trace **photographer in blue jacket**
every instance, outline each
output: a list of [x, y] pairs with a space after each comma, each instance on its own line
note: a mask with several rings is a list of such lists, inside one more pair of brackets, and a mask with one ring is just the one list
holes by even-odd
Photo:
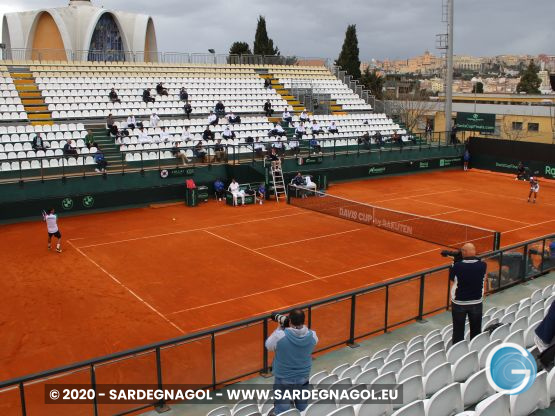
[[[310, 388], [308, 383], [312, 362], [312, 353], [318, 341], [316, 333], [305, 326], [305, 313], [300, 309], [294, 309], [286, 316], [277, 314], [272, 317], [279, 325], [266, 341], [265, 345], [268, 350], [275, 352], [273, 363], [273, 372], [275, 379], [274, 390], [286, 391], [301, 390]], [[287, 398], [274, 401], [274, 412], [276, 416], [290, 409], [291, 402]], [[305, 410], [308, 405], [307, 400], [295, 400], [294, 405], [300, 411]]]

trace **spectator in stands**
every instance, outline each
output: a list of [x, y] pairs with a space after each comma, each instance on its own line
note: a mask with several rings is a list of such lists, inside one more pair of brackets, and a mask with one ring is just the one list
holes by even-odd
[[181, 137], [181, 141], [186, 142], [187, 142], [193, 139], [189, 131], [189, 126], [185, 126], [182, 133]]
[[214, 135], [212, 131], [210, 129], [208, 125], [203, 133], [203, 140], [206, 141], [210, 141], [214, 140]]
[[300, 172], [297, 172], [296, 176], [292, 179], [292, 184], [296, 186], [305, 186], [305, 180]]
[[222, 137], [227, 140], [230, 139], [235, 139], [235, 134], [232, 130], [231, 132], [229, 125], [226, 125], [223, 132], [222, 133]]
[[456, 123], [453, 124], [451, 131], [451, 144], [455, 144], [459, 142], [457, 138], [458, 127]]
[[477, 258], [475, 246], [471, 243], [467, 243], [462, 246], [461, 252], [463, 260], [454, 262], [450, 270], [450, 278], [453, 282], [451, 290], [453, 330], [452, 339], [452, 346], [464, 339], [464, 335], [466, 318], [468, 315], [470, 331], [470, 339], [476, 337], [481, 331], [482, 314], [483, 304], [484, 283], [487, 267], [486, 263]]
[[403, 146], [403, 142], [402, 139], [397, 130], [395, 130], [392, 136], [392, 142], [400, 146], [401, 147]]
[[221, 144], [221, 140], [219, 139], [218, 138], [214, 147], [215, 157], [215, 161], [217, 162], [221, 162], [225, 160], [225, 150], [223, 144]]
[[136, 120], [133, 114], [130, 114], [127, 119], [126, 122], [128, 130], [129, 129], [134, 130], [137, 125]]
[[534, 341], [540, 353], [544, 352], [548, 348], [555, 344], [555, 301], [549, 307], [548, 311], [544, 318], [539, 325], [535, 330], [535, 337]]
[[303, 111], [300, 115], [299, 118], [302, 124], [303, 123], [308, 122], [310, 121], [307, 113], [305, 112], [307, 111]]
[[72, 140], [68, 139], [66, 143], [63, 147], [63, 151], [64, 155], [77, 155], [78, 152], [77, 151], [73, 145]]
[[367, 148], [370, 149], [371, 143], [371, 138], [369, 132], [367, 131], [358, 139], [358, 143], [363, 145]]
[[288, 142], [288, 146], [291, 151], [296, 155], [299, 153], [299, 142], [295, 139], [293, 139]]
[[111, 90], [109, 93], [109, 98], [112, 103], [121, 103], [121, 101], [118, 97], [118, 95], [116, 91], [115, 92], [115, 88], [111, 88]]
[[223, 105], [222, 101], [217, 101], [219, 102], [215, 105], [215, 109], [214, 110], [218, 118], [225, 117], [226, 112], [224, 104]]
[[328, 133], [338, 133], [338, 129], [336, 125], [335, 121], [332, 121], [329, 127], [328, 128]]
[[187, 119], [190, 119], [190, 114], [191, 114], [193, 110], [191, 104], [188, 102], [186, 102], [184, 106], [184, 111], [187, 117]]
[[523, 163], [522, 161], [519, 161], [517, 168], [517, 175], [515, 179], [516, 180], [526, 180], [526, 168]]
[[40, 150], [45, 151], [48, 146], [40, 134], [41, 133], [36, 133], [35, 137], [33, 138], [32, 145], [33, 150], [37, 151]]
[[278, 138], [278, 141], [276, 141], [273, 143], [272, 144], [272, 150], [275, 150], [277, 154], [282, 155], [280, 156], [284, 155], [285, 151], [283, 142], [281, 142]]
[[430, 140], [432, 139], [433, 129], [431, 120], [427, 120], [427, 121], [425, 129], [425, 134], [427, 139]]
[[215, 126], [218, 124], [219, 120], [218, 116], [212, 111], [211, 111], [208, 117], [208, 124], [214, 126]]
[[280, 137], [286, 136], [286, 132], [281, 125], [282, 124], [274, 123], [274, 127], [269, 131], [268, 136], [271, 137], [279, 136]]
[[240, 116], [237, 115], [237, 116], [232, 112], [230, 112], [227, 117], [229, 123], [232, 124], [237, 124], [241, 123], [241, 119]]
[[85, 144], [88, 149], [89, 149], [92, 147], [98, 147], [94, 139], [94, 136], [91, 129], [87, 130], [87, 134], [84, 139]]
[[[314, 331], [309, 329], [304, 325], [305, 319], [304, 311], [300, 309], [294, 309], [289, 314], [288, 326], [279, 325], [266, 341], [265, 345], [268, 350], [275, 352], [272, 369], [275, 378], [274, 385], [274, 390], [288, 391], [297, 390], [310, 390], [309, 379], [312, 362], [312, 353], [318, 341], [318, 337]], [[276, 416], [290, 409], [290, 400], [286, 399], [274, 401], [274, 412]], [[294, 405], [301, 412], [307, 408], [308, 402], [304, 400], [295, 400]]]
[[376, 143], [379, 147], [383, 147], [384, 141], [383, 143], [383, 138], [381, 133], [378, 129], [375, 134], [375, 141]]
[[183, 101], [187, 102], [188, 100], [188, 93], [185, 88], [186, 87], [181, 87], [179, 94], [180, 100]]
[[266, 78], [264, 80], [264, 88], [268, 89], [269, 88], [271, 87], [271, 83], [270, 79]]
[[302, 140], [302, 139], [306, 132], [306, 130], [303, 123], [299, 123], [295, 130], [295, 135], [297, 139]]
[[311, 125], [312, 134], [315, 135], [319, 134], [323, 132], [321, 127], [319, 123], [314, 118], [313, 122], [312, 127]]
[[150, 117], [149, 124], [149, 125], [152, 128], [157, 128], [160, 122], [160, 117], [155, 113], [157, 112], [153, 112]]
[[100, 147], [98, 147], [96, 152], [94, 156], [94, 160], [97, 166], [95, 170], [96, 172], [100, 172], [104, 173], [106, 172], [107, 162], [103, 153]]
[[321, 145], [319, 143], [318, 138], [317, 140], [314, 136], [311, 140], [310, 138], [309, 144], [316, 154], [317, 153], [322, 153]]
[[292, 123], [292, 116], [288, 110], [286, 109], [285, 109], [282, 116], [282, 120], [285, 122], [290, 123], [288, 124]]
[[194, 149], [194, 154], [197, 159], [201, 162], [204, 163], [206, 158], [206, 154], [207, 154], [206, 150], [202, 144], [202, 141], [199, 140], [195, 146]]
[[164, 87], [162, 82], [159, 82], [156, 86], [156, 90], [158, 95], [161, 95], [168, 96], [168, 92], [166, 88]]
[[162, 126], [161, 129], [160, 136], [159, 134], [160, 141], [165, 143], [169, 141], [170, 140], [170, 136], [168, 132], [166, 130], [164, 126]]
[[153, 103], [155, 102], [155, 98], [151, 97], [151, 90], [152, 89], [148, 88], [144, 90], [142, 96], [144, 102], [147, 103], [151, 102]]
[[238, 197], [240, 197], [242, 202], [242, 205], [245, 206], [245, 193], [242, 189], [241, 191], [239, 184], [236, 182], [235, 178], [232, 178], [231, 182], [228, 188], [228, 191], [232, 194], [233, 200], [233, 204], [234, 206], [238, 206], [238, 200], [237, 202]]
[[185, 150], [179, 148], [179, 142], [174, 142], [172, 147], [171, 150], [172, 155], [176, 158], [181, 160], [183, 165], [186, 166], [189, 161], [189, 159], [187, 158]]
[[118, 129], [116, 125], [115, 126], [115, 121], [112, 114], [110, 113], [107, 118], [106, 121], [106, 127], [108, 131], [108, 133], [114, 136], [116, 136], [118, 131]]
[[274, 111], [272, 108], [272, 105], [269, 99], [268, 99], [264, 105], [264, 110], [265, 114], [267, 117], [271, 117]]
[[257, 157], [263, 157], [266, 149], [264, 144], [260, 142], [259, 143], [259, 138], [257, 137], [253, 145], [253, 148]]
[[151, 142], [151, 140], [149, 136], [145, 130], [144, 127], [141, 126], [139, 129], [138, 133], [137, 131], [138, 137], [139, 144], [140, 143], [147, 143]]

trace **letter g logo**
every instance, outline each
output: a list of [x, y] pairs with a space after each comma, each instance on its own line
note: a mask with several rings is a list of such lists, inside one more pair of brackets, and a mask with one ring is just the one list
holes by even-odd
[[486, 364], [486, 375], [489, 383], [496, 391], [511, 395], [522, 393], [531, 387], [535, 379], [537, 371], [536, 363], [530, 352], [518, 344], [510, 343], [502, 343], [492, 349], [488, 356]]

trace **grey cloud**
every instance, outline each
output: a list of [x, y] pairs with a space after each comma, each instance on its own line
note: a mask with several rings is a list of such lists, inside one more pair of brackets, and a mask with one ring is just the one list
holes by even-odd
[[[266, 15], [269, 34], [284, 55], [337, 57], [342, 44], [346, 26], [352, 23], [357, 24], [361, 59], [406, 58], [420, 54], [427, 49], [435, 53], [435, 35], [446, 31], [441, 19], [441, 0], [352, 0], [348, 2], [333, 0], [284, 0], [277, 2], [254, 0], [151, 0], [106, 0], [102, 2], [93, 0], [94, 4], [110, 8], [149, 14], [154, 18], [160, 51], [206, 52], [208, 48], [215, 48], [218, 53], [226, 53], [233, 41], [246, 41], [252, 45], [258, 14]], [[479, 56], [509, 53], [516, 54], [554, 53], [555, 30], [551, 20], [554, 12], [553, 0], [536, 0], [529, 2], [518, 0], [456, 0], [455, 35], [455, 53]], [[15, 0], [8, 5], [24, 9], [44, 7], [45, 0]], [[63, 6], [68, 2], [59, 0], [46, 0], [52, 6]]]

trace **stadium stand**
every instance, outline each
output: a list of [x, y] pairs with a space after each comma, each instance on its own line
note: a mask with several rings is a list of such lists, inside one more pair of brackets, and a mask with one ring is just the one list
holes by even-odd
[[[416, 141], [412, 135], [384, 114], [371, 113], [372, 108], [324, 66], [264, 65], [151, 64], [129, 63], [23, 61], [0, 67], [0, 129], [0, 172], [8, 172], [41, 170], [43, 176], [55, 171], [50, 168], [92, 165], [94, 149], [87, 149], [82, 141], [88, 129], [94, 126], [97, 139], [110, 153], [108, 171], [120, 167], [122, 163], [153, 160], [175, 162], [170, 149], [175, 141], [190, 158], [194, 153], [193, 147], [199, 140], [211, 154], [214, 141], [203, 141], [202, 134], [207, 123], [206, 117], [218, 101], [223, 101], [227, 111], [242, 115], [242, 124], [228, 125], [235, 135], [234, 139], [223, 139], [222, 143], [234, 157], [254, 154], [252, 142], [257, 139], [268, 147], [278, 141], [284, 142], [282, 148], [293, 153], [298, 147], [310, 149], [310, 141], [316, 138], [322, 148], [347, 149], [352, 146], [359, 148], [361, 135], [368, 133], [370, 145], [376, 142], [373, 137], [378, 131], [387, 143], [395, 132], [401, 136], [401, 143], [409, 145]], [[329, 94], [332, 99], [329, 114], [307, 114], [322, 126], [321, 134], [313, 134], [309, 122], [302, 140], [294, 140], [294, 130], [299, 124], [299, 113], [306, 110], [287, 89], [294, 85], [312, 88], [313, 92]], [[138, 143], [136, 129], [130, 131], [130, 135], [117, 142], [100, 129], [109, 113], [114, 115], [120, 129], [127, 127], [124, 121], [131, 114], [143, 123], [151, 143]], [[274, 122], [281, 122], [281, 114], [286, 109], [293, 114], [292, 124], [282, 123], [287, 135], [281, 138], [269, 138], [268, 133]], [[182, 87], [186, 88], [193, 111], [191, 119], [186, 119], [178, 91]], [[35, 152], [30, 145], [36, 133], [43, 133], [49, 149]], [[79, 155], [65, 157], [61, 149], [69, 138]], [[218, 125], [211, 128], [215, 135], [214, 140], [219, 139], [228, 119], [221, 118]], [[163, 119], [159, 127], [150, 127], [147, 120], [152, 113], [156, 113]], [[263, 117], [263, 105], [268, 99], [272, 104], [274, 117]], [[151, 88], [155, 103], [144, 103], [142, 93], [145, 88]], [[166, 127], [171, 139], [163, 144], [158, 142], [161, 126]], [[109, 101], [108, 93], [114, 86], [122, 103]], [[161, 81], [170, 95], [158, 96], [155, 87]], [[191, 142], [181, 141], [184, 126], [189, 126]], [[336, 123], [337, 132], [328, 132], [331, 121]], [[265, 79], [271, 79], [271, 88], [264, 88]]]
[[[555, 367], [549, 371], [539, 371], [531, 388], [522, 394], [510, 396], [496, 393], [486, 379], [485, 358], [493, 346], [503, 342], [514, 342], [536, 354], [533, 331], [555, 299], [555, 285], [551, 284], [543, 289], [537, 289], [529, 296], [504, 308], [492, 307], [484, 312], [483, 327], [496, 323], [504, 324], [492, 333], [484, 332], [469, 342], [469, 330], [467, 325], [465, 340], [450, 346], [452, 324], [440, 329], [436, 329], [424, 335], [419, 335], [362, 357], [353, 362], [344, 362], [331, 369], [317, 372], [310, 377], [310, 384], [316, 389], [328, 389], [335, 385], [343, 385], [347, 388], [359, 388], [380, 384], [400, 384], [403, 389], [403, 403], [398, 405], [369, 403], [354, 405], [325, 404], [317, 402], [311, 403], [305, 412], [299, 413], [296, 409], [281, 414], [311, 416], [333, 416], [340, 414], [359, 416], [441, 416], [446, 415], [469, 416], [527, 416], [538, 410], [547, 408], [555, 399]], [[221, 406], [209, 412], [206, 416], [272, 415], [272, 403], [264, 402], [257, 405], [238, 403], [233, 407]]]

